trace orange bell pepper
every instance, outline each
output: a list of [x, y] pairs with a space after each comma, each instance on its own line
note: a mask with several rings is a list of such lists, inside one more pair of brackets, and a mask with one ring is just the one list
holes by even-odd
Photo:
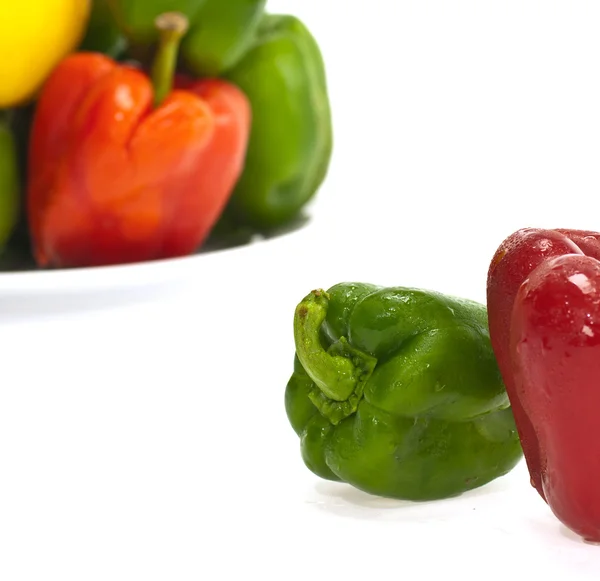
[[106, 265], [180, 256], [192, 253], [202, 244], [222, 212], [242, 171], [249, 136], [251, 112], [248, 99], [236, 86], [218, 79], [195, 81], [181, 77], [173, 89], [177, 47], [187, 27], [185, 16], [170, 12], [156, 19], [162, 37], [151, 77], [132, 65], [120, 64], [101, 54], [80, 52], [69, 56], [59, 64], [43, 88], [34, 117], [29, 156], [28, 215], [36, 261], [41, 266], [65, 267]]

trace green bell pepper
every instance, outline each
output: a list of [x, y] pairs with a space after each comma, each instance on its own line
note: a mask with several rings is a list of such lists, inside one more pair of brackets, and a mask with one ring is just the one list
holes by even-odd
[[188, 70], [200, 76], [216, 76], [222, 74], [238, 63], [250, 46], [253, 41], [264, 11], [267, 0], [206, 0], [195, 20], [196, 24], [184, 39], [182, 47], [183, 60]]
[[106, 0], [117, 26], [126, 37], [130, 46], [134, 48], [141, 48], [146, 49], [158, 42], [158, 34], [155, 24], [156, 17], [164, 12], [177, 11], [186, 15], [192, 25], [202, 6], [208, 0]]
[[79, 47], [79, 51], [91, 51], [103, 53], [113, 58], [118, 58], [124, 53], [127, 42], [115, 23], [108, 5], [108, 0], [93, 0], [90, 16], [86, 33]]
[[292, 221], [320, 187], [327, 173], [332, 152], [332, 123], [324, 63], [318, 44], [305, 25], [293, 15], [265, 15], [260, 25], [254, 44], [238, 64], [226, 74], [227, 78], [242, 89], [251, 102], [253, 119], [245, 167], [227, 208], [234, 220], [257, 229], [269, 229], [282, 226]]
[[485, 307], [479, 303], [420, 289], [398, 287], [386, 288], [368, 284], [345, 283], [336, 285], [327, 291], [313, 291], [297, 306], [294, 319], [294, 333], [296, 349], [294, 371], [285, 391], [285, 407], [291, 425], [300, 438], [302, 457], [307, 467], [321, 478], [346, 482], [370, 494], [416, 501], [451, 497], [485, 484], [510, 471], [523, 456], [509, 401], [491, 348]]
[[6, 114], [0, 118], [0, 251], [4, 249], [7, 242], [14, 230], [19, 216], [20, 182], [17, 148], [17, 144]]
[[158, 37], [154, 21], [159, 14], [170, 11], [177, 11], [187, 15], [191, 26], [182, 41], [180, 49], [181, 58], [189, 72], [199, 76], [216, 76], [235, 65], [252, 43], [266, 4], [266, 0], [107, 0], [116, 23], [130, 43], [133, 56], [139, 56], [156, 43]]

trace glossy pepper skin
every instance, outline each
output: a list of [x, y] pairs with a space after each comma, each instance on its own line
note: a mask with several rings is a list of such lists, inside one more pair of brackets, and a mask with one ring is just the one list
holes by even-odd
[[164, 12], [176, 10], [186, 15], [190, 22], [190, 30], [182, 42], [181, 57], [189, 73], [199, 76], [218, 76], [236, 64], [251, 44], [265, 7], [267, 0], [107, 0], [117, 25], [128, 39], [134, 54], [142, 53], [156, 41], [156, 33], [153, 23], [156, 16]]
[[291, 222], [317, 191], [326, 177], [332, 153], [333, 137], [331, 113], [323, 58], [316, 40], [304, 24], [294, 16], [282, 15], [264, 15], [253, 45], [235, 68], [226, 74], [226, 78], [241, 88], [250, 100], [253, 112], [253, 121], [244, 170], [228, 206], [228, 212], [238, 223], [260, 229], [276, 228]]
[[562, 523], [588, 540], [600, 542], [600, 496], [597, 485], [600, 475], [600, 429], [598, 425], [600, 360], [600, 233], [579, 230], [526, 228], [513, 233], [499, 247], [491, 263], [488, 276], [488, 306], [491, 340], [506, 385], [533, 485]]
[[489, 341], [485, 307], [477, 303], [424, 290], [399, 287], [386, 288], [369, 284], [343, 283], [326, 290], [313, 291], [295, 308], [294, 333], [296, 349], [294, 372], [286, 387], [285, 406], [290, 423], [300, 438], [302, 458], [310, 470], [324, 479], [343, 481], [372, 494], [411, 500], [431, 500], [454, 496], [483, 485], [508, 472], [517, 464], [522, 454], [509, 403]]
[[[131, 66], [118, 64], [106, 56], [95, 53], [78, 53], [67, 58], [55, 69], [40, 98], [33, 123], [29, 160], [28, 213], [36, 260], [40, 266], [93, 266], [181, 256], [195, 251], [206, 237], [222, 210], [241, 171], [249, 132], [250, 112], [248, 101], [238, 88], [222, 80], [193, 81], [181, 79], [177, 82], [185, 88], [164, 91], [159, 104], [154, 104], [159, 95], [147, 75]], [[166, 51], [170, 59], [174, 51]]]

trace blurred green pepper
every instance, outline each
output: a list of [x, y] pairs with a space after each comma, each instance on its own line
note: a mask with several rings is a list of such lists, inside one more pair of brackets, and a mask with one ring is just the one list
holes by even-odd
[[182, 47], [182, 53], [183, 59], [188, 69], [195, 74], [205, 76], [215, 76], [221, 74], [236, 64], [245, 53], [253, 41], [257, 29], [263, 15], [266, 0], [206, 0], [195, 20], [195, 24], [184, 40]]
[[253, 120], [245, 167], [227, 209], [238, 222], [260, 229], [278, 227], [296, 218], [302, 208], [314, 195], [324, 180], [328, 170], [333, 144], [331, 112], [328, 96], [324, 62], [317, 42], [305, 25], [296, 17], [288, 15], [265, 15], [260, 25], [254, 44], [242, 59], [226, 76], [246, 93], [252, 105]]
[[8, 121], [7, 115], [3, 115], [0, 119], [0, 250], [3, 250], [16, 225], [19, 214], [20, 182], [16, 140]]
[[148, 47], [157, 43], [158, 35], [154, 22], [157, 16], [165, 12], [176, 11], [185, 14], [192, 25], [195, 20], [196, 16], [206, 0], [106, 0], [117, 26], [125, 36], [133, 48]]
[[115, 23], [108, 5], [108, 0], [93, 0], [90, 18], [85, 36], [79, 48], [82, 51], [91, 51], [103, 53], [113, 58], [118, 58], [124, 51], [126, 47], [126, 40]]
[[182, 60], [189, 72], [199, 76], [217, 76], [234, 65], [241, 58], [252, 42], [267, 0], [106, 0], [119, 27], [129, 40], [132, 47], [132, 55], [138, 56], [154, 44], [157, 39], [154, 20], [159, 14], [170, 11], [177, 11], [186, 15], [190, 22], [190, 28], [182, 42], [180, 52]]

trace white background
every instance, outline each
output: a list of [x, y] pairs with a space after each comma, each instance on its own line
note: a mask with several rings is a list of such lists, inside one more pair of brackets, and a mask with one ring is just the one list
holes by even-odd
[[[343, 485], [320, 481], [302, 465], [297, 440], [285, 417], [283, 395], [293, 359], [292, 316], [296, 303], [311, 289], [350, 280], [430, 288], [484, 301], [487, 266], [501, 239], [522, 226], [599, 228], [600, 147], [600, 4], [590, 1], [532, 1], [270, 0], [270, 11], [291, 11], [304, 19], [319, 40], [327, 63], [335, 127], [335, 153], [328, 179], [311, 210], [313, 218], [307, 228], [289, 236], [238, 251], [212, 254], [158, 266], [32, 278], [0, 276], [0, 344], [2, 379], [0, 394], [0, 580], [120, 580], [323, 579], [444, 577], [462, 579], [599, 579], [600, 547], [585, 544], [560, 525], [529, 484], [523, 463], [506, 477], [457, 499], [415, 505], [374, 498]], [[128, 287], [137, 276], [144, 285]]]

